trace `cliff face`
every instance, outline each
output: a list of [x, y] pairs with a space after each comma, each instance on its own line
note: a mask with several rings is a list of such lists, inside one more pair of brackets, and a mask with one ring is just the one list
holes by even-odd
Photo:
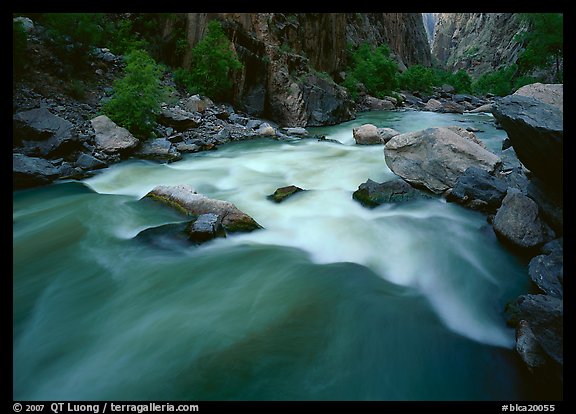
[[432, 46], [434, 38], [435, 27], [438, 20], [439, 13], [422, 13], [423, 22], [429, 44]]
[[521, 50], [520, 44], [514, 41], [514, 36], [523, 29], [522, 24], [513, 13], [439, 13], [435, 29], [435, 34], [432, 49], [432, 54], [447, 70], [452, 71], [463, 69], [475, 76], [507, 66], [516, 61]]
[[[430, 65], [431, 57], [420, 13], [374, 13], [370, 14], [314, 13], [287, 14], [279, 13], [190, 13], [185, 15], [187, 40], [190, 48], [202, 39], [208, 22], [213, 19], [220, 20], [245, 68], [235, 81], [235, 99], [245, 111], [253, 115], [267, 117], [285, 125], [316, 125], [341, 122], [353, 117], [352, 105], [342, 88], [326, 80], [318, 71], [333, 75], [344, 69], [347, 43], [357, 45], [364, 42], [376, 45], [386, 42], [401, 65], [418, 63]], [[190, 52], [184, 54], [183, 63], [185, 67], [190, 65]]]

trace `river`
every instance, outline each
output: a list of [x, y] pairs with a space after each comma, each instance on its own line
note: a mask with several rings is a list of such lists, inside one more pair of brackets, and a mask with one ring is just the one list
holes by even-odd
[[[513, 350], [514, 330], [505, 326], [504, 304], [529, 289], [526, 267], [497, 242], [484, 216], [438, 198], [367, 209], [352, 199], [352, 194], [367, 178], [381, 182], [395, 177], [385, 164], [382, 146], [354, 146], [352, 128], [368, 122], [406, 132], [434, 126], [457, 125], [482, 129], [477, 135], [498, 154], [505, 132], [494, 128], [491, 114], [462, 115], [401, 111], [363, 113], [355, 120], [335, 126], [308, 129], [342, 144], [307, 139], [287, 141], [261, 139], [224, 145], [215, 151], [184, 155], [183, 160], [169, 164], [133, 159], [116, 164], [83, 181], [69, 181], [13, 193], [13, 395], [15, 400], [515, 400], [533, 398]], [[143, 229], [186, 220], [178, 213], [143, 196], [156, 185], [188, 184], [209, 197], [231, 201], [266, 229], [216, 240], [200, 246], [145, 242], [136, 237]], [[307, 190], [278, 205], [266, 199], [275, 188], [294, 184]]]

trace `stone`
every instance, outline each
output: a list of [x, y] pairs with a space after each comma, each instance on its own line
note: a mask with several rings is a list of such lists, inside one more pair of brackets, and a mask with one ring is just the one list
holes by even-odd
[[27, 155], [37, 155], [45, 157], [52, 156], [52, 157], [63, 156], [81, 148], [82, 144], [74, 132], [72, 123], [58, 116], [53, 114], [47, 108], [38, 108], [30, 110], [16, 113], [13, 117], [13, 141], [15, 145], [23, 144]]
[[385, 161], [389, 168], [397, 175], [417, 187], [423, 187], [437, 194], [441, 193], [454, 186], [458, 177], [463, 174], [468, 167], [477, 167], [493, 173], [500, 167], [501, 161], [499, 157], [483, 148], [479, 145], [447, 128], [441, 127], [427, 129], [398, 135], [392, 138], [384, 147]]
[[493, 220], [493, 226], [498, 238], [515, 247], [526, 250], [531, 249], [536, 249], [553, 238], [553, 232], [544, 222], [540, 216], [538, 206], [533, 200], [526, 196], [516, 189], [509, 188], [505, 197]]
[[478, 138], [474, 132], [462, 127], [458, 126], [447, 126], [446, 128], [471, 141], [477, 144], [483, 148], [487, 148], [484, 142]]
[[275, 130], [270, 124], [266, 123], [262, 123], [258, 128], [255, 133], [260, 136], [273, 136], [277, 135]]
[[400, 132], [394, 129], [390, 128], [378, 128], [378, 134], [380, 138], [382, 143], [386, 143], [395, 136], [400, 135]]
[[463, 113], [465, 109], [463, 106], [455, 102], [451, 101], [446, 101], [442, 103], [442, 106], [440, 112], [447, 113]]
[[379, 183], [369, 179], [364, 183], [360, 184], [357, 190], [353, 193], [352, 197], [366, 207], [372, 208], [387, 203], [396, 203], [412, 201], [417, 199], [432, 198], [429, 194], [415, 188], [400, 178], [398, 178], [383, 183]]
[[199, 145], [186, 143], [184, 142], [180, 142], [175, 145], [177, 151], [182, 152], [189, 152], [193, 153], [201, 151], [201, 147]]
[[517, 95], [531, 97], [545, 103], [553, 106], [563, 112], [563, 84], [550, 84], [535, 83], [523, 86], [516, 91], [513, 95]]
[[457, 179], [452, 191], [447, 195], [447, 200], [456, 202], [467, 207], [489, 213], [495, 213], [507, 193], [507, 184], [484, 170], [476, 167], [470, 167]]
[[531, 371], [545, 366], [547, 361], [545, 354], [536, 337], [532, 331], [528, 322], [524, 320], [520, 320], [516, 333], [516, 343], [515, 347], [516, 351]]
[[442, 111], [443, 107], [442, 103], [439, 101], [435, 99], [431, 98], [426, 103], [423, 110], [427, 111], [438, 112]]
[[176, 149], [168, 139], [164, 138], [159, 138], [157, 139], [150, 139], [142, 142], [140, 148], [133, 154], [140, 158], [171, 162], [179, 160], [182, 158], [180, 153]]
[[476, 108], [469, 111], [471, 113], [491, 113], [492, 109], [492, 104], [490, 103], [486, 104], [484, 104]]
[[91, 170], [105, 168], [107, 164], [91, 155], [90, 154], [82, 153], [78, 158], [75, 164], [76, 166], [81, 168], [84, 170]]
[[193, 95], [186, 100], [184, 104], [187, 111], [192, 112], [197, 112], [202, 113], [209, 107], [213, 105], [212, 101], [200, 98], [200, 95]]
[[30, 18], [26, 17], [21, 16], [13, 18], [13, 22], [20, 22], [25, 32], [29, 34], [34, 31], [34, 24], [33, 22]]
[[200, 214], [195, 220], [194, 220], [189, 223], [186, 228], [186, 231], [190, 240], [198, 243], [202, 243], [220, 237], [226, 237], [226, 234], [222, 225], [221, 218], [216, 214], [212, 213]]
[[447, 84], [443, 84], [441, 87], [442, 91], [450, 94], [454, 94], [455, 92], [455, 88], [451, 85]]
[[520, 161], [536, 176], [546, 182], [548, 186], [558, 189], [562, 188], [563, 176], [563, 113], [557, 108], [530, 97], [515, 95], [510, 95], [496, 101], [493, 107], [492, 112], [497, 120], [504, 128]]
[[201, 122], [201, 118], [197, 116], [190, 112], [175, 107], [171, 108], [163, 109], [161, 113], [159, 118], [159, 122], [163, 125], [167, 126], [172, 127], [178, 131], [181, 132], [191, 128], [195, 128], [199, 126]]
[[305, 128], [301, 127], [287, 127], [289, 128], [284, 128], [284, 131], [289, 135], [298, 136], [303, 137], [308, 136], [308, 132]]
[[542, 292], [548, 295], [563, 299], [563, 251], [558, 252], [540, 255], [533, 257], [530, 262], [528, 268], [528, 272], [532, 281], [535, 283]]
[[31, 157], [21, 154], [13, 153], [13, 185], [14, 189], [20, 189], [44, 185], [48, 184], [55, 180], [59, 175], [59, 170], [48, 160], [41, 158]]
[[199, 194], [189, 185], [178, 185], [174, 186], [157, 186], [145, 196], [164, 203], [187, 215], [198, 216], [204, 214], [212, 213], [219, 216], [223, 227], [227, 233], [240, 232], [248, 232], [262, 228], [253, 218], [241, 211], [232, 203], [225, 201], [215, 199], [211, 199], [203, 195]]
[[268, 199], [277, 203], [281, 203], [288, 198], [299, 192], [306, 191], [299, 187], [292, 185], [283, 187], [276, 189], [274, 193], [266, 197], [269, 198]]
[[360, 106], [368, 110], [391, 110], [395, 108], [395, 104], [391, 101], [387, 99], [380, 99], [369, 95], [365, 95], [360, 101]]
[[371, 124], [365, 124], [361, 126], [353, 129], [353, 136], [357, 145], [367, 145], [382, 144], [382, 139], [378, 133], [378, 129], [375, 125]]
[[117, 125], [105, 115], [101, 115], [91, 120], [91, 124], [95, 132], [95, 142], [97, 150], [101, 151], [108, 154], [124, 154], [134, 149], [139, 144], [139, 140], [132, 136], [132, 134], [126, 129]]
[[255, 129], [259, 127], [263, 122], [263, 121], [256, 119], [252, 119], [247, 122], [246, 127], [248, 129]]

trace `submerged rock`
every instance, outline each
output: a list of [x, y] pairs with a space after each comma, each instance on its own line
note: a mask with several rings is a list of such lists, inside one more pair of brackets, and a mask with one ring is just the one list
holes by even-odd
[[197, 216], [212, 213], [217, 215], [220, 219], [223, 227], [227, 233], [236, 232], [248, 232], [262, 228], [254, 219], [240, 210], [232, 203], [225, 201], [209, 198], [197, 193], [190, 185], [177, 185], [175, 186], [157, 186], [145, 196], [165, 203], [188, 215]]
[[226, 237], [220, 216], [214, 213], [200, 214], [196, 219], [192, 221], [187, 225], [186, 230], [189, 239], [195, 242], [199, 242], [200, 243], [220, 237]]
[[432, 198], [429, 194], [415, 188], [400, 178], [382, 183], [378, 183], [370, 179], [360, 185], [357, 190], [353, 193], [353, 198], [366, 207], [375, 207], [383, 204], [405, 202], [425, 198]]
[[477, 167], [493, 173], [501, 166], [501, 159], [469, 139], [458, 134], [449, 128], [442, 127], [440, 128], [429, 128], [424, 130], [398, 135], [392, 138], [385, 146], [384, 151], [386, 164], [396, 174], [410, 183], [418, 187], [424, 187], [437, 194], [441, 193], [454, 186], [458, 177], [469, 167]]
[[275, 192], [267, 197], [268, 199], [278, 203], [282, 202], [288, 198], [299, 192], [306, 191], [299, 187], [292, 185], [284, 187], [278, 188]]

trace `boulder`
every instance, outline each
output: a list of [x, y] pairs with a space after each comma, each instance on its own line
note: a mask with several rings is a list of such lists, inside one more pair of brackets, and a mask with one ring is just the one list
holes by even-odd
[[382, 143], [386, 143], [395, 136], [400, 135], [400, 134], [401, 133], [394, 129], [390, 128], [378, 128], [378, 135], [379, 135], [382, 142]]
[[198, 145], [197, 144], [193, 144], [182, 142], [180, 142], [175, 145], [177, 151], [182, 152], [189, 152], [193, 153], [201, 151], [202, 148]]
[[442, 91], [449, 94], [454, 94], [456, 90], [455, 89], [452, 85], [447, 84], [443, 84], [441, 87]]
[[369, 179], [364, 184], [363, 182], [353, 194], [353, 198], [364, 206], [371, 208], [388, 203], [395, 203], [406, 202], [426, 198], [430, 198], [431, 196], [420, 190], [414, 188], [402, 179], [398, 178], [383, 183], [379, 183]]
[[531, 260], [528, 267], [528, 271], [531, 279], [543, 293], [554, 297], [563, 298], [563, 251], [535, 256]]
[[306, 191], [299, 187], [292, 185], [283, 187], [276, 189], [274, 193], [266, 197], [269, 198], [268, 199], [277, 203], [282, 202], [288, 198], [299, 192]]
[[213, 102], [207, 98], [202, 99], [199, 95], [193, 95], [185, 101], [184, 105], [187, 111], [192, 112], [196, 112], [203, 113], [207, 108], [212, 106]]
[[199, 126], [201, 122], [201, 118], [190, 112], [181, 109], [177, 107], [172, 108], [167, 108], [163, 109], [161, 113], [159, 118], [159, 122], [163, 125], [171, 127], [181, 132], [191, 128], [195, 128]]
[[540, 350], [535, 346], [531, 346], [531, 351], [538, 353], [547, 359], [550, 359], [559, 365], [563, 365], [563, 300], [549, 295], [538, 295], [528, 294], [521, 296], [507, 307], [507, 311], [510, 316], [509, 322], [517, 327], [520, 326], [521, 321], [525, 321], [529, 327], [536, 341], [534, 345], [539, 345]]
[[359, 106], [366, 110], [391, 110], [395, 108], [395, 104], [391, 101], [387, 99], [380, 99], [369, 95], [365, 95], [361, 100], [360, 98]]
[[262, 228], [253, 218], [239, 210], [233, 203], [209, 198], [197, 193], [193, 188], [188, 185], [178, 185], [174, 186], [157, 186], [145, 196], [165, 203], [188, 215], [197, 216], [212, 213], [217, 215], [220, 219], [223, 227], [227, 233], [236, 232], [248, 232]]
[[525, 85], [518, 89], [513, 95], [517, 95], [535, 98], [540, 101], [558, 108], [563, 113], [563, 84], [549, 84], [535, 83], [533, 84]]
[[140, 148], [133, 154], [140, 158], [157, 160], [162, 161], [168, 161], [168, 162], [180, 160], [182, 158], [180, 152], [179, 153], [170, 141], [165, 138], [160, 138], [156, 139], [151, 139], [142, 142]]
[[452, 191], [447, 195], [447, 200], [459, 203], [467, 207], [489, 213], [495, 213], [505, 196], [507, 191], [507, 187], [506, 183], [492, 175], [485, 170], [475, 167], [470, 167], [457, 179]]
[[442, 103], [441, 102], [437, 100], [432, 98], [427, 101], [423, 109], [426, 111], [438, 112], [442, 111], [443, 107]]
[[440, 112], [447, 113], [462, 113], [465, 111], [465, 107], [458, 103], [451, 101], [446, 101], [441, 104], [442, 106], [440, 110]]
[[544, 367], [546, 365], [547, 361], [545, 354], [536, 337], [532, 331], [528, 322], [522, 319], [518, 324], [516, 332], [516, 342], [515, 349], [530, 371]]
[[305, 128], [301, 127], [289, 127], [284, 129], [286, 133], [286, 134], [291, 135], [305, 137], [303, 136], [308, 136], [308, 132]]
[[186, 228], [186, 231], [190, 240], [198, 243], [202, 243], [219, 237], [226, 237], [225, 231], [222, 225], [221, 217], [219, 215], [212, 213], [200, 214], [195, 220], [190, 222]]
[[469, 111], [471, 113], [491, 113], [492, 109], [492, 104], [490, 103], [486, 104], [484, 104], [476, 108]]
[[437, 194], [441, 193], [454, 186], [458, 177], [469, 167], [475, 166], [491, 173], [495, 172], [501, 165], [501, 159], [479, 145], [447, 128], [441, 127], [428, 129], [397, 135], [386, 143], [384, 150], [386, 164], [394, 173], [410, 183], [418, 187], [424, 187]]
[[553, 232], [544, 222], [541, 218], [539, 213], [538, 206], [533, 200], [526, 196], [516, 189], [509, 188], [505, 197], [493, 220], [493, 226], [497, 235], [501, 240], [521, 249], [534, 249], [539, 247], [553, 238]]
[[[301, 92], [303, 109], [305, 112], [306, 121], [304, 126], [311, 126], [332, 125], [352, 119], [354, 117], [353, 102], [349, 97], [345, 88], [336, 84], [332, 81], [313, 75], [306, 78], [305, 82], [302, 86]], [[295, 123], [291, 125], [299, 125]]]
[[24, 144], [25, 151], [28, 155], [51, 156], [63, 156], [82, 147], [81, 143], [74, 132], [72, 123], [51, 113], [47, 108], [39, 108], [17, 113], [13, 117], [13, 140], [15, 145]]
[[366, 145], [383, 144], [380, 136], [378, 133], [378, 129], [375, 125], [371, 124], [365, 124], [361, 126], [353, 129], [353, 136], [357, 145]]
[[92, 170], [104, 168], [108, 165], [107, 164], [91, 155], [82, 152], [78, 158], [75, 164], [78, 168], [79, 167], [84, 170]]
[[101, 115], [92, 119], [91, 122], [96, 134], [95, 139], [96, 148], [100, 151], [110, 154], [115, 154], [126, 153], [133, 149], [139, 144], [139, 140], [132, 136], [132, 135], [128, 130], [117, 125], [105, 115]]
[[520, 161], [536, 176], [540, 178], [550, 186], [556, 188], [561, 188], [563, 180], [563, 113], [558, 108], [542, 102], [534, 98], [516, 95], [510, 95], [496, 101], [493, 107], [492, 112], [497, 120], [504, 128]]
[[459, 126], [447, 126], [448, 129], [469, 140], [477, 144], [483, 148], [487, 148], [484, 142], [478, 138], [474, 132]]
[[13, 185], [14, 189], [19, 189], [43, 185], [49, 184], [59, 176], [59, 170], [49, 161], [42, 158], [29, 157], [25, 155], [13, 153]]
[[276, 132], [274, 128], [269, 124], [265, 122], [261, 124], [260, 125], [256, 131], [256, 134], [260, 136], [276, 136]]

